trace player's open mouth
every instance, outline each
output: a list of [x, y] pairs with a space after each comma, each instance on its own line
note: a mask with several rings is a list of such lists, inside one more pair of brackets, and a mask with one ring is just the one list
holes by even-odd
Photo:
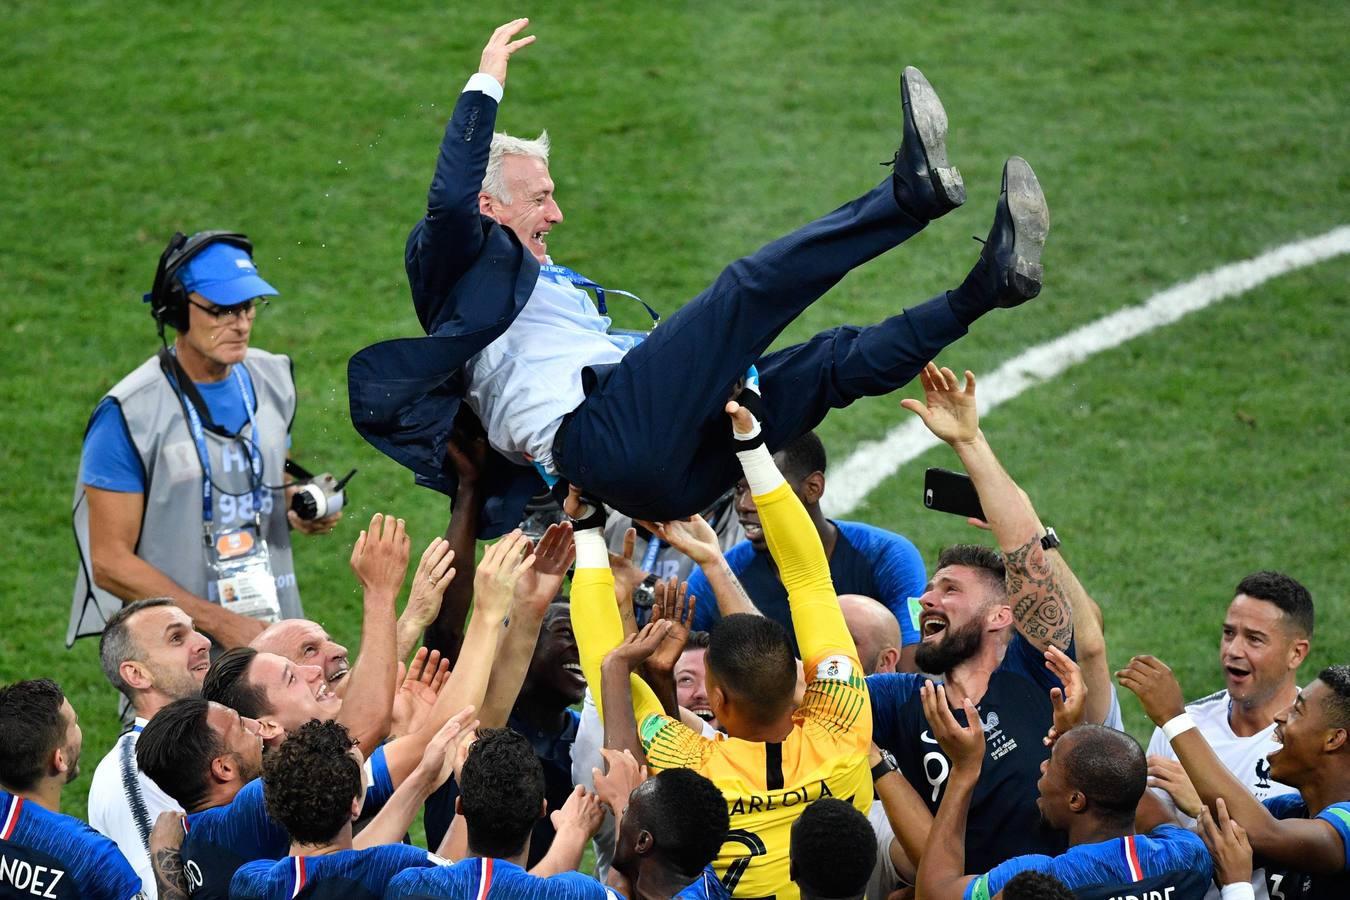
[[539, 231], [532, 234], [532, 239], [537, 243], [543, 246], [546, 242], [547, 231]]
[[336, 672], [327, 679], [329, 684], [335, 684], [348, 675], [349, 669], [345, 668]]
[[747, 539], [754, 541], [761, 539], [763, 536], [763, 530], [760, 522], [756, 519], [752, 520], [743, 518], [740, 520]]
[[200, 672], [204, 673], [208, 671], [211, 665], [209, 657], [189, 668], [189, 672]]
[[692, 713], [705, 722], [710, 722], [715, 718], [711, 708], [703, 706], [699, 706], [689, 709]]
[[947, 629], [949, 623], [945, 616], [939, 613], [927, 613], [920, 617], [920, 627], [921, 639], [926, 640], [943, 632]]
[[1224, 667], [1229, 680], [1233, 682], [1240, 682], [1250, 677], [1252, 673], [1248, 670], [1236, 666], [1228, 665]]
[[584, 685], [585, 679], [583, 670], [579, 662], [567, 662], [562, 664], [563, 670], [570, 674], [575, 679]]

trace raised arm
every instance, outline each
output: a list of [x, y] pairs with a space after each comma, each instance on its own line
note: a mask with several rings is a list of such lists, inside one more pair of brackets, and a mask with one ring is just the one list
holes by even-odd
[[953, 448], [970, 476], [986, 516], [1005, 558], [1008, 599], [1018, 631], [1041, 650], [1051, 645], [1067, 650], [1073, 638], [1073, 613], [1066, 590], [1041, 542], [1043, 533], [1032, 505], [998, 461], [979, 427], [974, 374], [967, 370], [964, 390], [952, 370], [929, 363], [921, 374], [926, 402], [906, 398], [901, 405], [918, 415], [932, 433]]
[[438, 616], [447, 588], [454, 580], [457, 573], [453, 566], [455, 554], [450, 545], [444, 538], [437, 536], [424, 551], [413, 578], [407, 603], [396, 624], [396, 659], [404, 663], [422, 640], [424, 632]]
[[[423, 286], [423, 296], [445, 298], [462, 275], [469, 269], [483, 248], [484, 234], [479, 209], [479, 194], [486, 171], [497, 110], [506, 79], [507, 65], [512, 54], [535, 40], [533, 36], [514, 39], [529, 23], [522, 17], [497, 28], [483, 49], [478, 72], [471, 78], [460, 95], [441, 143], [435, 173], [428, 194], [426, 215], [414, 228], [408, 242], [406, 261], [411, 282]], [[444, 318], [442, 310], [419, 307], [417, 311], [424, 328]]]
[[921, 698], [927, 720], [940, 747], [952, 762], [952, 770], [919, 863], [916, 884], [919, 894], [927, 900], [961, 900], [968, 883], [974, 879], [965, 874], [965, 840], [969, 807], [981, 769], [985, 746], [985, 739], [978, 712], [968, 698], [962, 699], [968, 725], [963, 727], [957, 722], [948, 705], [944, 687], [926, 681], [921, 689]]
[[491, 673], [480, 717], [485, 727], [505, 727], [529, 667], [538, 639], [542, 623], [551, 602], [557, 596], [565, 575], [576, 558], [570, 522], [550, 525], [534, 550], [535, 563], [517, 582], [512, 614]]
[[425, 725], [413, 734], [399, 738], [385, 745], [386, 760], [393, 783], [399, 785], [420, 761], [427, 744], [451, 716], [470, 706], [481, 708], [508, 614], [511, 608], [516, 582], [535, 562], [529, 539], [517, 530], [507, 535], [487, 549], [477, 571], [475, 581], [475, 609], [467, 630], [464, 648]]
[[358, 659], [349, 676], [347, 689], [337, 719], [358, 742], [362, 753], [369, 757], [388, 734], [397, 679], [397, 664], [394, 614], [396, 601], [406, 573], [410, 544], [403, 520], [377, 513], [371, 519], [368, 530], [361, 533], [353, 549], [350, 562], [352, 570], [363, 589], [363, 614], [361, 644]]
[[722, 551], [716, 533], [701, 516], [695, 515], [688, 519], [663, 523], [642, 522], [643, 526], [698, 564], [713, 593], [713, 599], [721, 616], [740, 614], [762, 615], [730, 567]]
[[[1245, 830], [1255, 851], [1273, 861], [1312, 874], [1334, 874], [1344, 870], [1346, 863], [1346, 847], [1333, 825], [1317, 819], [1278, 819], [1238, 781], [1218, 757], [1193, 722], [1183, 717], [1185, 710], [1181, 689], [1169, 667], [1153, 656], [1135, 656], [1125, 669], [1117, 673], [1120, 683], [1138, 696], [1145, 712], [1155, 724], [1172, 733], [1170, 743], [1200, 798], [1217, 818], [1216, 802], [1220, 797], [1226, 802], [1227, 814]], [[1296, 701], [1290, 716], [1300, 715], [1309, 695], [1306, 689]]]
[[672, 624], [670, 620], [661, 619], [650, 622], [638, 634], [626, 636], [621, 644], [604, 656], [601, 668], [602, 696], [605, 708], [610, 711], [604, 718], [604, 748], [618, 752], [628, 751], [640, 762], [645, 763], [645, 754], [638, 734], [631, 694], [634, 674], [641, 665], [655, 653], [670, 631]]
[[437, 616], [426, 629], [424, 642], [429, 649], [438, 651], [453, 667], [463, 643], [467, 616], [472, 599], [476, 568], [476, 537], [482, 500], [479, 479], [485, 467], [489, 445], [480, 424], [475, 434], [466, 434], [457, 428], [453, 433], [447, 448], [447, 459], [457, 474], [458, 486], [444, 538], [457, 564], [458, 573], [446, 589]]
[[767, 544], [787, 591], [794, 630], [809, 679], [814, 676], [814, 665], [829, 653], [842, 652], [857, 663], [857, 651], [840, 609], [830, 574], [828, 561], [818, 533], [801, 501], [786, 482], [765, 445], [755, 440], [759, 426], [750, 409], [735, 400], [725, 406], [733, 421], [733, 434], [740, 443], [737, 453], [762, 522]]

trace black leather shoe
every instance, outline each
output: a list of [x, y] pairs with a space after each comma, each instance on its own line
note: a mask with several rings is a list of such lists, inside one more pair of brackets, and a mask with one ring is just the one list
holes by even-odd
[[1024, 159], [1015, 156], [1008, 159], [1003, 170], [1002, 187], [993, 223], [973, 276], [979, 275], [985, 289], [992, 292], [994, 305], [1004, 308], [1013, 307], [1038, 296], [1044, 279], [1041, 257], [1049, 229], [1049, 214], [1045, 198], [1035, 173]]
[[928, 81], [917, 68], [910, 66], [904, 70], [901, 80], [901, 95], [903, 111], [903, 138], [893, 160], [893, 183], [897, 202], [906, 212], [923, 221], [935, 219], [965, 202], [965, 190], [959, 170], [948, 162], [946, 144], [948, 120], [940, 100]]

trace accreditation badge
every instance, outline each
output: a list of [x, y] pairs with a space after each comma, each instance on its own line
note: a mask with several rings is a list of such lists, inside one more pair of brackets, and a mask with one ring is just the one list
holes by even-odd
[[213, 532], [208, 554], [208, 578], [215, 586], [219, 605], [224, 609], [270, 623], [280, 618], [280, 607], [266, 543], [257, 524]]

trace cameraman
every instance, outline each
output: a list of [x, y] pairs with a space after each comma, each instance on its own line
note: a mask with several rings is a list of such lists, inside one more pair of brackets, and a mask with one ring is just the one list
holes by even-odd
[[113, 387], [97, 405], [87, 427], [73, 503], [74, 524], [80, 558], [66, 643], [102, 631], [103, 623], [124, 603], [147, 597], [168, 596], [193, 619], [195, 626], [223, 647], [245, 646], [270, 620], [303, 617], [291, 553], [289, 530], [327, 534], [341, 514], [306, 521], [287, 511], [290, 490], [282, 490], [296, 398], [290, 359], [249, 347], [253, 322], [277, 291], [258, 276], [247, 237], [225, 232], [202, 232], [187, 238], [178, 233], [162, 255], [149, 301], [162, 338], [166, 324], [177, 333], [171, 345], [149, 359]]

